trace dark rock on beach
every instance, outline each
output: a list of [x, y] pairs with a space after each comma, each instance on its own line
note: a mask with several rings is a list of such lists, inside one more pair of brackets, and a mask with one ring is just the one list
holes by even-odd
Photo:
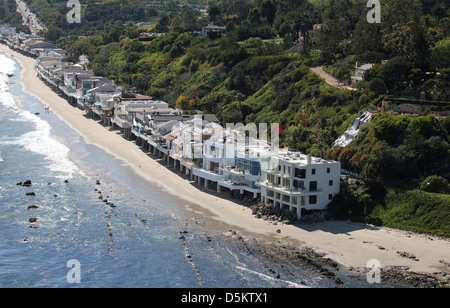
[[382, 268], [381, 277], [382, 281], [387, 281], [401, 285], [411, 286], [417, 288], [439, 288], [448, 287], [449, 282], [447, 278], [447, 285], [445, 285], [445, 281], [439, 275], [435, 275], [419, 273], [411, 272], [408, 267], [396, 266], [389, 266]]
[[288, 209], [282, 210], [278, 208], [271, 205], [267, 205], [262, 203], [258, 203], [258, 204], [251, 206], [252, 214], [258, 218], [266, 220], [275, 223], [281, 223], [290, 224], [294, 223], [298, 221], [296, 216], [292, 213], [290, 213]]
[[[223, 234], [240, 241], [243, 243], [248, 251], [256, 251], [270, 258], [271, 260], [280, 264], [295, 264], [302, 267], [306, 266], [314, 271], [327, 278], [333, 280], [338, 286], [345, 286], [345, 282], [338, 278], [336, 274], [339, 269], [338, 263], [330, 259], [308, 247], [296, 247], [284, 241], [273, 242], [255, 238], [244, 236], [231, 229], [230, 231]], [[279, 278], [279, 274], [275, 272], [271, 267], [267, 270], [272, 274]]]
[[[294, 246], [284, 241], [280, 240], [274, 242], [245, 236], [231, 230], [223, 234], [226, 236], [242, 242], [248, 251], [257, 251], [268, 257], [275, 262], [282, 264], [296, 264], [302, 266], [306, 266], [323, 276], [334, 281], [339, 286], [345, 287], [347, 279], [351, 280], [355, 278], [364, 283], [366, 280], [367, 268], [359, 269], [356, 276], [345, 274], [346, 268], [340, 265], [335, 261], [329, 258], [324, 254], [316, 252], [314, 249], [304, 246]], [[428, 274], [412, 272], [407, 267], [393, 266], [386, 266], [381, 269], [381, 279], [383, 282], [383, 287], [395, 287], [446, 288], [450, 287], [450, 275], [443, 273]], [[403, 252], [397, 252], [404, 257], [414, 259], [413, 255]], [[269, 273], [273, 274], [277, 274], [269, 269]]]

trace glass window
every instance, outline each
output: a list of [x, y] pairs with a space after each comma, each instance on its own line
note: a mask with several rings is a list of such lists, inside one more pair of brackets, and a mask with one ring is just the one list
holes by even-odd
[[311, 192], [312, 191], [317, 191], [317, 181], [311, 181], [309, 187]]
[[300, 178], [305, 178], [306, 176], [306, 169], [303, 169], [295, 168], [295, 177]]

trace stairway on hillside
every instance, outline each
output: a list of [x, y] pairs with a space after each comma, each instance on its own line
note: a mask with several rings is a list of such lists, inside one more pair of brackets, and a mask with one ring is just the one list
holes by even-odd
[[333, 144], [333, 147], [338, 146], [344, 147], [350, 144], [357, 136], [359, 134], [360, 126], [367, 123], [371, 120], [372, 116], [372, 113], [366, 111], [359, 117], [354, 120], [352, 126], [345, 131]]

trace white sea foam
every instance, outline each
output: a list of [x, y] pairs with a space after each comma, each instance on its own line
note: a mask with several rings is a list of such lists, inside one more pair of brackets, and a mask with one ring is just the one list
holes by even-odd
[[0, 69], [0, 103], [4, 106], [12, 107], [16, 106], [13, 95], [9, 94], [9, 78], [8, 74], [13, 74], [15, 69], [15, 62], [9, 57], [0, 53], [0, 64], [1, 62]]
[[[51, 137], [51, 127], [49, 123], [41, 118], [37, 115], [31, 113], [27, 110], [22, 110], [17, 103], [18, 98], [14, 97], [12, 93], [8, 92], [9, 86], [9, 78], [7, 74], [12, 74], [15, 69], [15, 62], [9, 57], [0, 54], [0, 104], [8, 109], [17, 116], [15, 118], [16, 120], [34, 124], [36, 129], [24, 134], [18, 138], [9, 138], [1, 143], [14, 144], [21, 146], [30, 151], [43, 155], [46, 159], [50, 161], [49, 169], [57, 173], [56, 177], [67, 178], [72, 177], [75, 172], [81, 172], [79, 169], [68, 157], [70, 151], [68, 147]], [[12, 116], [10, 120], [15, 119]]]
[[309, 288], [309, 287], [304, 285], [293, 282], [290, 281], [277, 279], [265, 274], [248, 269], [240, 266], [236, 266], [236, 269], [243, 271], [259, 276], [259, 277], [268, 281], [272, 281], [281, 282], [285, 283], [288, 287], [299, 288]]
[[20, 137], [17, 141], [18, 144], [23, 146], [27, 150], [43, 155], [46, 159], [51, 161], [50, 170], [58, 173], [60, 177], [66, 178], [67, 177], [71, 177], [75, 172], [79, 171], [78, 167], [68, 158], [69, 151], [70, 151], [68, 147], [52, 138], [50, 134], [51, 126], [45, 121], [36, 116], [31, 114], [27, 111], [24, 111], [20, 114], [28, 118], [36, 124], [36, 130], [26, 133]]

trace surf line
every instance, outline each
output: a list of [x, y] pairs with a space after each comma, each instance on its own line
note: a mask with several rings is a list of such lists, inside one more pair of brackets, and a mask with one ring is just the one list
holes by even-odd
[[236, 269], [247, 272], [253, 274], [254, 274], [267, 280], [275, 281], [280, 282], [280, 281], [292, 287], [299, 288], [309, 288], [309, 287], [304, 285], [289, 281], [285, 280], [276, 279], [272, 277], [265, 274], [250, 270], [246, 268], [239, 266], [237, 266]]

